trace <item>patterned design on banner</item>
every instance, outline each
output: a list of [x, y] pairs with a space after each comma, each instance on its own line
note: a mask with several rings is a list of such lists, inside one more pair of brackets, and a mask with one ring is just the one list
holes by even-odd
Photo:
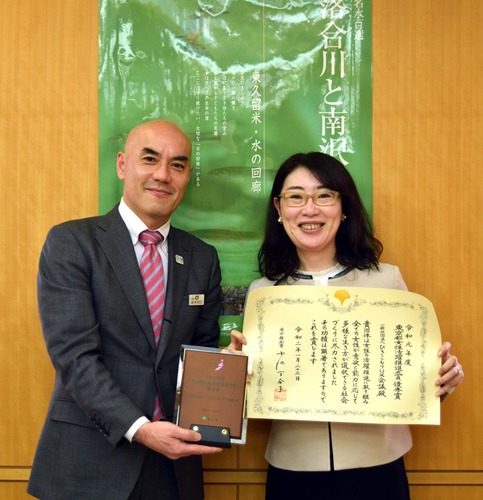
[[267, 199], [277, 167], [294, 152], [322, 151], [337, 157], [350, 171], [368, 211], [372, 215], [372, 0], [211, 0], [178, 0], [172, 3], [161, 0], [100, 0], [99, 107], [99, 209], [103, 214], [120, 200], [122, 188], [112, 164], [130, 128], [144, 121], [161, 117], [175, 122], [187, 132], [193, 143], [191, 182], [184, 199], [172, 217], [172, 223], [215, 246], [220, 258], [223, 279], [224, 309], [227, 329], [241, 326], [234, 320], [241, 317], [247, 286], [258, 277], [257, 257], [264, 229]]

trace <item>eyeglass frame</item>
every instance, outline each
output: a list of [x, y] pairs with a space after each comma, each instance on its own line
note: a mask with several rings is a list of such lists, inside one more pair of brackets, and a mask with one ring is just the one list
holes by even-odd
[[[307, 205], [308, 199], [312, 199], [314, 204], [319, 207], [329, 206], [333, 206], [336, 202], [339, 197], [340, 197], [340, 193], [334, 190], [327, 189], [321, 189], [312, 194], [305, 193], [305, 191], [286, 191], [281, 193], [277, 196], [278, 200], [283, 199], [286, 203], [290, 194], [295, 194], [299, 195], [304, 199], [304, 203], [300, 205], [290, 205], [288, 201], [287, 206], [294, 208], [301, 208]], [[321, 204], [317, 203], [316, 198], [319, 194], [324, 192], [333, 194], [334, 195], [332, 203]]]

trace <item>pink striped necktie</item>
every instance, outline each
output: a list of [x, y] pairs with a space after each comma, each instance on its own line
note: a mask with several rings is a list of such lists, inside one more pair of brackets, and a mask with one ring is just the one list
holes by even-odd
[[[165, 295], [165, 286], [164, 273], [162, 261], [156, 246], [163, 240], [163, 236], [157, 231], [145, 230], [139, 236], [139, 240], [144, 246], [144, 250], [141, 258], [140, 267], [141, 275], [145, 290], [153, 328], [156, 348], [158, 348], [163, 318]], [[153, 420], [159, 420], [162, 416], [162, 411], [159, 396], [156, 394]]]

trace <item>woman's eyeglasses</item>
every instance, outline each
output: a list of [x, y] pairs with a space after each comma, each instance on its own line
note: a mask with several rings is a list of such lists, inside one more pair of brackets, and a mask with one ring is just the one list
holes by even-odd
[[312, 194], [308, 194], [303, 191], [288, 191], [280, 193], [278, 197], [279, 199], [283, 199], [287, 206], [292, 207], [304, 207], [307, 203], [308, 199], [312, 199], [316, 206], [332, 206], [340, 195], [338, 192], [327, 189], [321, 189]]

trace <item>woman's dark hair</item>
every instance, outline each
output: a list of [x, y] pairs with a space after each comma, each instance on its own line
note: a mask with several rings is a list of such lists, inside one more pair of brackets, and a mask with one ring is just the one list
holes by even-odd
[[342, 203], [342, 209], [347, 218], [339, 227], [336, 237], [336, 258], [337, 262], [350, 268], [365, 269], [378, 268], [378, 260], [383, 248], [382, 243], [374, 237], [372, 224], [363, 205], [352, 177], [343, 165], [336, 159], [326, 154], [317, 152], [298, 153], [291, 156], [281, 165], [275, 177], [268, 205], [266, 225], [264, 238], [258, 256], [259, 273], [269, 279], [280, 282], [285, 282], [289, 276], [294, 277], [299, 267], [299, 261], [296, 248], [288, 236], [282, 224], [278, 223], [278, 214], [273, 201], [281, 192], [284, 182], [288, 175], [299, 167], [306, 167], [326, 188], [339, 192]]

